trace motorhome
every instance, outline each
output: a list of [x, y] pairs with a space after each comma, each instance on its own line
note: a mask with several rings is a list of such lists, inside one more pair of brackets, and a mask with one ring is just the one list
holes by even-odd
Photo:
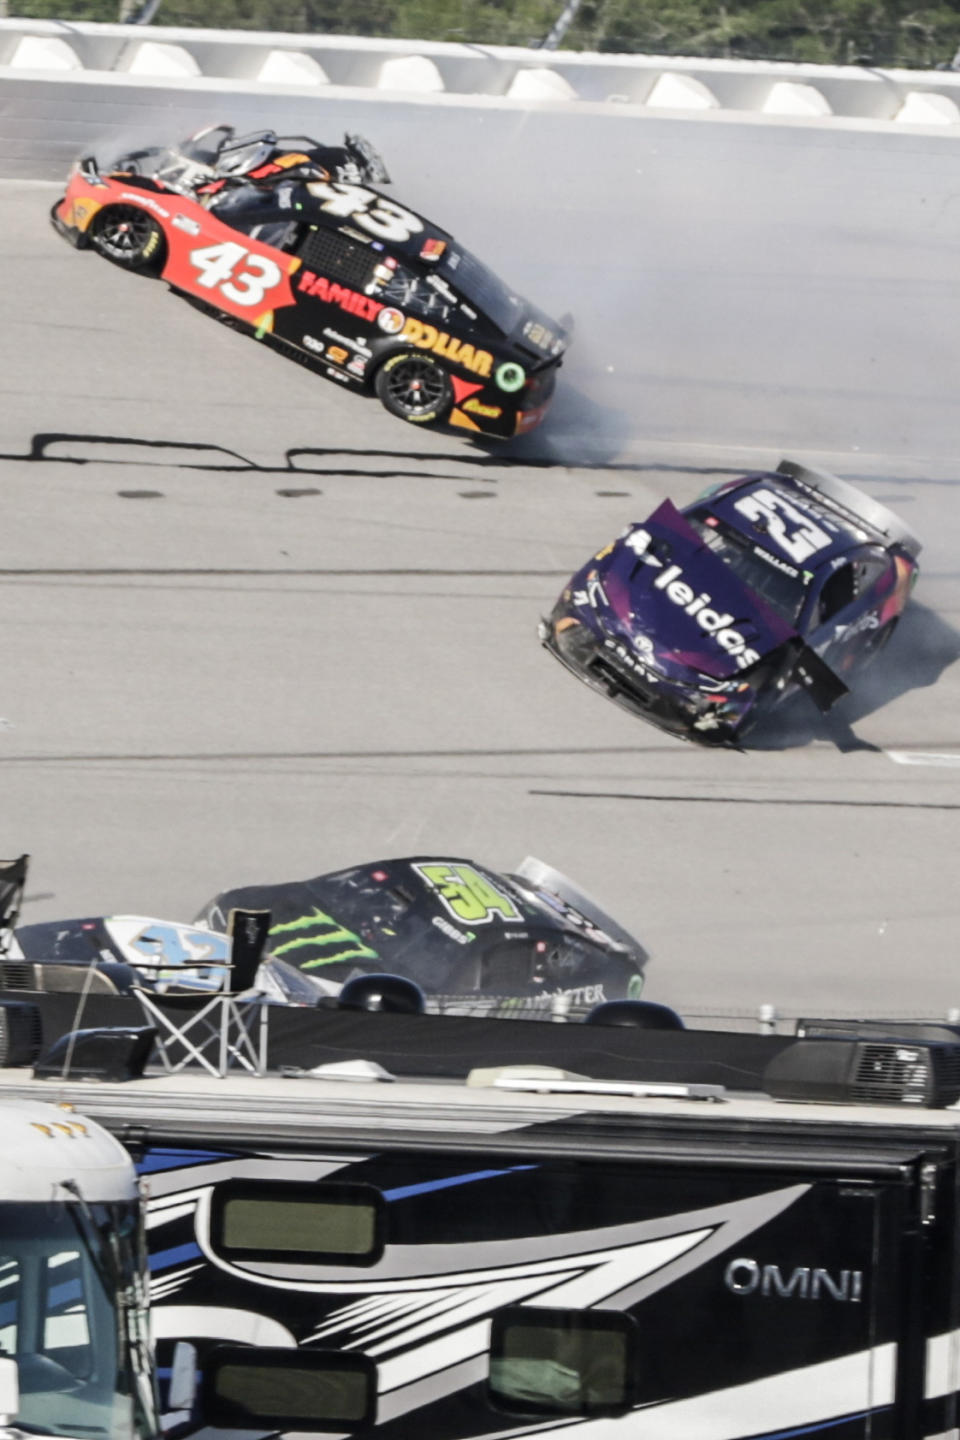
[[176, 1341], [188, 1343], [200, 1375], [219, 1365], [223, 1435], [250, 1435], [253, 1391], [262, 1434], [355, 1435], [371, 1440], [466, 1440], [561, 1433], [573, 1440], [736, 1440], [815, 1434], [912, 1440], [960, 1436], [960, 1165], [960, 1035], [950, 1027], [809, 1025], [796, 1037], [315, 1010], [300, 1015], [297, 1044], [264, 1075], [191, 1069], [108, 1080], [13, 1067], [0, 1072], [0, 1093], [82, 1106], [124, 1144], [147, 1184], [150, 1284], [164, 1426], [177, 1437], [202, 1433], [200, 1409], [169, 1397]]

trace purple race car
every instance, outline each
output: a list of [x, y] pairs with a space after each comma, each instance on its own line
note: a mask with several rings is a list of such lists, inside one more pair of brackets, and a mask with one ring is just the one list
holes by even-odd
[[682, 512], [667, 499], [644, 523], [632, 525], [573, 576], [539, 633], [544, 646], [581, 679], [638, 716], [679, 737], [712, 744], [736, 744], [757, 719], [788, 694], [802, 687], [823, 711], [847, 692], [847, 680], [889, 641], [915, 581], [920, 542], [893, 513], [844, 481], [786, 460], [773, 472], [755, 473], [714, 486]]

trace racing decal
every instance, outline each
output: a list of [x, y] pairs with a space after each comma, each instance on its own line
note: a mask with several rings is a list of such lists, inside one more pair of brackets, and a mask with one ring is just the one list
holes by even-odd
[[672, 603], [682, 608], [685, 614], [694, 618], [698, 626], [713, 638], [722, 649], [736, 658], [738, 668], [743, 669], [759, 660], [761, 654], [749, 647], [746, 637], [738, 630], [733, 628], [734, 616], [729, 613], [723, 614], [712, 608], [712, 598], [707, 592], [695, 593], [692, 587], [680, 578], [684, 572], [679, 565], [671, 565], [654, 580], [654, 588], [663, 591]]
[[489, 352], [476, 349], [472, 344], [462, 342], [433, 326], [408, 316], [401, 334], [402, 338], [423, 349], [431, 351], [472, 372], [488, 378], [493, 364], [493, 357]]
[[498, 387], [508, 393], [513, 393], [521, 389], [525, 383], [526, 377], [523, 367], [516, 363], [508, 361], [499, 365], [495, 373], [495, 380]]
[[387, 334], [398, 334], [403, 328], [406, 318], [400, 311], [393, 307], [383, 307], [377, 315], [377, 325]]
[[441, 259], [447, 247], [445, 242], [437, 238], [430, 238], [424, 241], [420, 251], [420, 258], [425, 261], [430, 262], [436, 262]]
[[183, 988], [216, 991], [223, 986], [230, 953], [230, 940], [225, 934], [174, 923], [135, 917], [104, 917], [104, 928], [126, 961], [135, 968], [144, 969], [161, 988], [171, 983]]
[[171, 224], [187, 234], [195, 236], [200, 234], [200, 225], [191, 218], [180, 213], [176, 213], [172, 218]]
[[326, 353], [328, 359], [332, 364], [341, 365], [348, 359], [348, 351], [344, 348], [340, 346], [329, 346]]
[[763, 530], [798, 566], [832, 543], [832, 537], [806, 514], [783, 496], [766, 489], [760, 489], [734, 502], [734, 508], [747, 519]]
[[225, 241], [191, 250], [189, 258], [191, 264], [199, 273], [196, 283], [202, 289], [215, 289], [226, 298], [243, 307], [255, 307], [262, 303], [267, 291], [279, 284], [283, 277], [279, 265], [266, 256], [251, 252], [241, 243], [230, 241]]
[[160, 217], [166, 219], [170, 217], [170, 212], [156, 201], [152, 196], [139, 192], [123, 191], [120, 196], [120, 200], [131, 201], [152, 211]]
[[468, 381], [456, 376], [451, 376], [451, 383], [457, 404], [462, 404], [467, 397], [473, 396], [484, 388], [482, 384]]
[[323, 354], [325, 350], [325, 344], [311, 335], [304, 334], [302, 338], [302, 343], [305, 349], [317, 354]]
[[89, 197], [78, 197], [64, 203], [59, 213], [60, 217], [64, 225], [76, 228], [81, 231], [85, 231], [95, 215], [102, 207], [102, 203]]
[[[270, 953], [279, 958], [292, 958], [299, 969], [308, 970], [348, 960], [378, 961], [380, 957], [377, 951], [366, 945], [356, 933], [340, 924], [335, 918], [315, 906], [310, 914], [272, 926], [270, 930]], [[281, 944], [273, 943], [279, 937]]]
[[333, 340], [340, 345], [358, 353], [367, 359], [371, 358], [371, 352], [363, 337], [349, 337], [331, 328], [325, 328], [323, 333], [326, 338]]
[[502, 407], [498, 406], [491, 406], [483, 403], [475, 397], [471, 397], [463, 402], [462, 408], [467, 411], [492, 419], [499, 418], [502, 414]]
[[374, 321], [385, 307], [380, 302], [305, 269], [299, 280], [298, 289], [329, 304], [337, 306], [346, 312], [364, 320]]
[[758, 545], [752, 545], [752, 552], [766, 563], [786, 574], [794, 578], [798, 577], [800, 573], [798, 569]]
[[481, 426], [478, 424], [460, 409], [455, 407], [451, 412], [448, 418], [448, 423], [453, 426], [475, 432], [481, 432]]
[[423, 230], [423, 223], [417, 216], [390, 200], [358, 185], [329, 181], [316, 181], [308, 184], [306, 188], [313, 197], [322, 201], [321, 210], [337, 218], [348, 219], [381, 240], [401, 244]]
[[436, 894], [451, 916], [456, 920], [472, 924], [483, 924], [498, 918], [507, 921], [522, 921], [522, 916], [512, 900], [486, 877], [469, 864], [461, 863], [432, 862], [416, 864], [411, 867]]
[[674, 564], [664, 569], [661, 561], [648, 550], [651, 538], [649, 532], [641, 527], [630, 532], [625, 540], [625, 547], [633, 551], [643, 563], [660, 568], [661, 572], [653, 582], [653, 588], [662, 591], [671, 602], [679, 607], [728, 654], [735, 657], [738, 668], [743, 669], [760, 660], [760, 653], [750, 647], [745, 636], [734, 627], [734, 616], [729, 613], [721, 613], [712, 608], [712, 598], [708, 592], [696, 593], [693, 588], [682, 579], [683, 571], [681, 566]]
[[880, 614], [881, 623], [885, 623], [901, 614], [908, 600], [910, 591], [918, 576], [917, 567], [908, 559], [900, 555], [894, 555], [895, 584], [892, 594], [885, 599]]
[[[193, 212], [181, 210], [181, 216], [192, 224], [166, 225], [167, 256], [161, 276], [175, 287], [203, 298], [219, 309], [236, 316], [255, 328], [263, 315], [295, 302], [289, 277], [300, 267], [300, 261], [249, 237], [240, 238], [215, 216], [198, 208]], [[197, 225], [199, 236], [207, 243], [197, 245], [192, 225]]]
[[572, 598], [574, 604], [581, 608], [588, 606], [596, 608], [609, 606], [609, 599], [602, 583], [596, 571], [591, 571], [588, 575], [584, 589], [574, 591]]

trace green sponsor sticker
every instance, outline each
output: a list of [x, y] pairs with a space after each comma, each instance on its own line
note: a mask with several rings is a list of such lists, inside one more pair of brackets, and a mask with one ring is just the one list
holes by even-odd
[[515, 362], [508, 361], [499, 365], [495, 372], [495, 382], [500, 389], [508, 393], [513, 393], [521, 389], [526, 381], [526, 375], [522, 366]]

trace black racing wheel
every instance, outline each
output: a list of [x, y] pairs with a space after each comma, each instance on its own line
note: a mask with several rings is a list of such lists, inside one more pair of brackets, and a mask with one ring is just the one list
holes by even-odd
[[377, 371], [374, 384], [379, 400], [390, 413], [409, 422], [420, 424], [437, 423], [445, 419], [452, 407], [453, 393], [450, 377], [442, 364], [432, 355], [415, 351], [403, 351], [390, 356]]
[[157, 268], [160, 264], [165, 242], [162, 230], [157, 221], [144, 210], [133, 205], [112, 205], [97, 213], [91, 227], [91, 242], [100, 254], [125, 268], [133, 270], [148, 270]]

